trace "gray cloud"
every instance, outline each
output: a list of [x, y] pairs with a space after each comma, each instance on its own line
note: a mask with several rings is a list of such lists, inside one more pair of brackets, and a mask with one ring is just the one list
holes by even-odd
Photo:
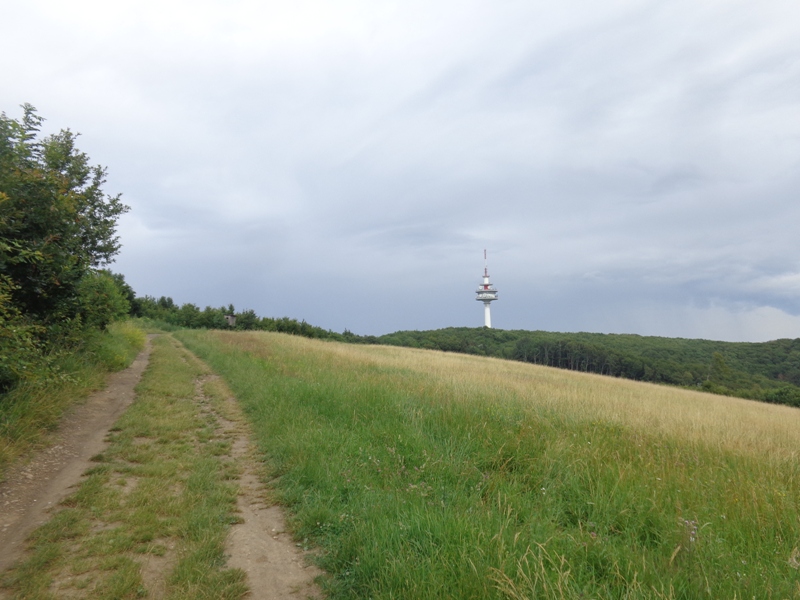
[[[744, 2], [516, 2], [491, 5], [477, 2], [327, 3], [124, 1], [111, 6], [88, 0], [63, 5], [47, 0], [8, 6], [0, 52], [4, 75], [0, 108], [13, 116], [22, 101], [38, 106], [50, 129], [69, 127], [82, 133], [81, 147], [109, 170], [108, 191], [121, 193], [134, 210], [120, 224], [124, 248], [117, 265], [140, 294], [171, 295], [176, 301], [255, 308], [260, 314], [301, 318], [324, 327], [376, 334], [399, 329], [482, 324], [481, 306], [473, 300], [485, 246], [490, 249], [490, 270], [501, 293], [492, 318], [497, 327], [606, 331], [751, 340], [800, 336], [800, 247], [795, 224], [800, 222], [800, 128], [797, 91], [800, 80], [800, 8], [788, 0], [756, 4]], [[37, 43], [32, 43], [28, 23], [37, 23]]]

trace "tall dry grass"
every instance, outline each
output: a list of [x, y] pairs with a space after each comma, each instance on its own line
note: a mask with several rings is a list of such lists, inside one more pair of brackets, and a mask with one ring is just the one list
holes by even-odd
[[447, 397], [473, 400], [476, 394], [490, 401], [547, 409], [571, 419], [613, 423], [723, 450], [794, 461], [800, 450], [800, 410], [795, 408], [671, 387], [500, 359], [390, 346], [364, 346], [322, 342], [299, 337], [265, 333], [221, 333], [217, 335], [221, 341], [262, 357], [285, 352], [314, 355], [316, 361], [336, 365], [360, 365], [408, 371], [451, 391]]

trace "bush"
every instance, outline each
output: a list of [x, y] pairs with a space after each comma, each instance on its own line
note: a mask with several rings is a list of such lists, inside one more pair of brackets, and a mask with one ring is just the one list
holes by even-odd
[[800, 407], [800, 389], [788, 386], [767, 392], [764, 399], [768, 402], [778, 404], [782, 404], [796, 407]]
[[127, 297], [121, 289], [119, 284], [109, 271], [101, 270], [90, 272], [84, 276], [79, 284], [78, 291], [78, 313], [85, 327], [103, 330], [112, 322], [126, 317], [129, 313], [131, 307]]
[[8, 277], [0, 276], [0, 392], [5, 391], [20, 381], [32, 376], [40, 367], [40, 363], [42, 359], [38, 337], [42, 332], [43, 328], [25, 318], [15, 306], [10, 302], [13, 285]]

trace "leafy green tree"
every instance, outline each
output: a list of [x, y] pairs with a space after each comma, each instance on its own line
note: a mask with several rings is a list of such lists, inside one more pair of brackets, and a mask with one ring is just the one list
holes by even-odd
[[726, 385], [731, 377], [731, 370], [724, 357], [721, 352], [713, 352], [709, 369], [707, 380], [713, 384], [720, 385]]
[[133, 310], [133, 306], [136, 299], [136, 294], [132, 287], [126, 282], [124, 277], [122, 274], [114, 273], [109, 270], [102, 270], [106, 273], [113, 279], [119, 290], [123, 294], [127, 300], [131, 311]]
[[201, 320], [201, 312], [198, 306], [191, 303], [185, 303], [176, 312], [177, 321], [175, 324], [185, 327], [193, 328], [197, 327]]
[[248, 309], [240, 313], [236, 314], [236, 328], [240, 330], [253, 330], [258, 328], [259, 319], [254, 310]]
[[31, 105], [25, 104], [21, 121], [13, 119], [0, 112], [0, 274], [9, 280], [10, 301], [22, 314], [36, 319], [45, 324], [74, 319], [81, 311], [79, 300], [81, 281], [96, 268], [110, 263], [121, 247], [115, 234], [117, 218], [129, 209], [119, 198], [106, 195], [103, 189], [107, 174], [103, 167], [90, 165], [88, 156], [75, 147], [77, 135], [66, 129], [38, 140], [38, 134], [43, 120]]
[[224, 329], [228, 328], [227, 322], [224, 315], [229, 313], [225, 307], [217, 308], [206, 306], [201, 315], [197, 326], [202, 328], [213, 329]]

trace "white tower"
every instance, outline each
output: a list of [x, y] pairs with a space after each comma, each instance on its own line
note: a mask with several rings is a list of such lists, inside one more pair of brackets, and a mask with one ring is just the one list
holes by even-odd
[[490, 303], [495, 300], [497, 300], [497, 289], [491, 285], [489, 278], [486, 256], [486, 250], [484, 250], [484, 259], [485, 265], [482, 286], [481, 284], [477, 290], [477, 296], [476, 300], [484, 303], [485, 327], [491, 328]]

